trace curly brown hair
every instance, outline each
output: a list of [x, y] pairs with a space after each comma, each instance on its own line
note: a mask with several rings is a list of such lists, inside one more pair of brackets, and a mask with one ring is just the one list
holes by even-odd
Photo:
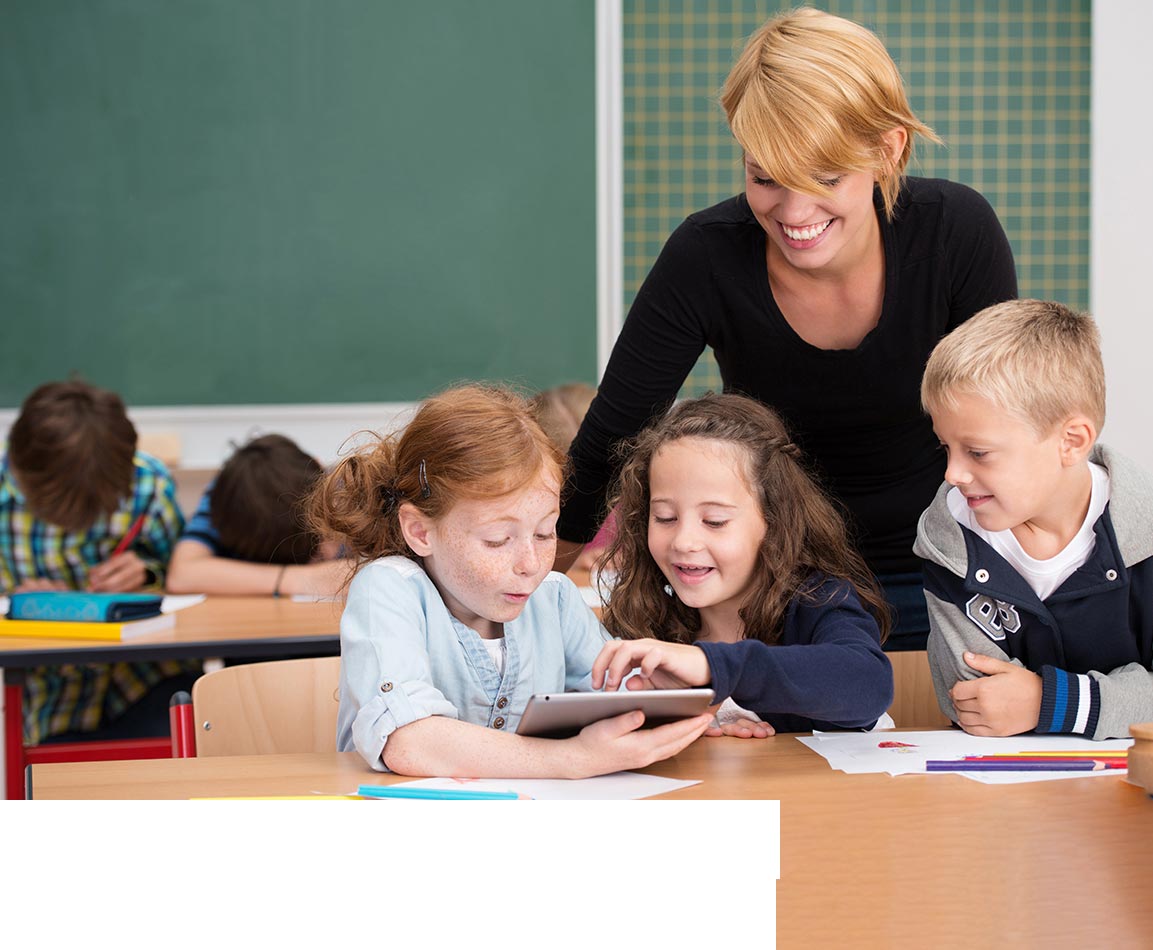
[[690, 643], [702, 627], [699, 612], [666, 593], [667, 581], [648, 550], [650, 472], [654, 456], [661, 447], [676, 440], [692, 438], [732, 443], [744, 449], [746, 481], [759, 501], [766, 528], [749, 595], [739, 612], [745, 636], [773, 644], [779, 638], [788, 606], [795, 597], [812, 597], [823, 576], [840, 578], [852, 584], [866, 609], [876, 618], [883, 640], [889, 631], [889, 613], [878, 584], [850, 542], [842, 514], [806, 470], [783, 422], [773, 410], [750, 398], [734, 394], [710, 394], [678, 404], [625, 448], [627, 455], [616, 484], [614, 501], [618, 531], [603, 560], [617, 565], [617, 579], [602, 619], [612, 634], [627, 639], [650, 637]]
[[559, 480], [564, 460], [534, 417], [526, 399], [510, 389], [488, 384], [468, 384], [449, 389], [422, 402], [412, 419], [400, 432], [382, 436], [375, 434], [342, 459], [321, 480], [307, 502], [308, 520], [316, 534], [342, 543], [346, 556], [363, 562], [393, 555], [418, 558], [405, 541], [397, 513], [401, 504], [410, 503], [431, 520], [443, 516], [458, 500], [496, 498], [525, 487], [547, 469]]

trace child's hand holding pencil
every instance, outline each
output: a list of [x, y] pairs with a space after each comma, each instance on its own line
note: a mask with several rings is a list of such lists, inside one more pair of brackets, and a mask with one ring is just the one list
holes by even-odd
[[137, 590], [145, 586], [149, 579], [149, 570], [139, 556], [129, 549], [142, 529], [146, 515], [141, 514], [118, 544], [109, 559], [93, 568], [89, 573], [88, 582], [89, 588], [94, 592], [125, 592]]

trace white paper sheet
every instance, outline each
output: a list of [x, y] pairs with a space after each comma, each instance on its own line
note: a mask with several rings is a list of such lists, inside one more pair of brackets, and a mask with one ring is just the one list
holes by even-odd
[[202, 594], [191, 594], [187, 595], [165, 595], [163, 598], [161, 608], [162, 613], [167, 614], [201, 603], [206, 599], [206, 595]]
[[1097, 741], [1061, 735], [1029, 735], [1009, 737], [974, 737], [958, 729], [918, 732], [826, 733], [814, 732], [812, 736], [797, 737], [801, 742], [826, 759], [832, 768], [853, 774], [886, 773], [894, 776], [912, 774], [928, 775], [947, 774], [958, 775], [987, 784], [1009, 784], [1091, 776], [1125, 776], [1126, 770], [1112, 769], [1095, 772], [1076, 771], [1062, 772], [925, 772], [925, 763], [929, 760], [955, 760], [970, 755], [1007, 754], [1030, 751], [1079, 751], [1100, 753], [1128, 749], [1133, 743], [1132, 738]]
[[549, 779], [473, 779], [431, 778], [399, 783], [404, 786], [416, 788], [491, 791], [501, 792], [514, 791], [526, 799], [553, 800], [623, 800], [640, 799], [699, 784], [699, 780], [675, 780], [651, 775], [629, 772], [618, 773], [577, 780]]

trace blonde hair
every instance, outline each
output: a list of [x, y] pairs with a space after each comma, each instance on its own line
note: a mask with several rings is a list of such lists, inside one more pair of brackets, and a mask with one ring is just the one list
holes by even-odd
[[957, 395], [968, 394], [981, 397], [1032, 426], [1042, 436], [1072, 415], [1082, 413], [1092, 419], [1099, 433], [1105, 421], [1105, 379], [1098, 328], [1090, 315], [1077, 312], [1057, 302], [1023, 299], [1004, 302], [984, 309], [939, 341], [928, 360], [921, 384], [921, 403], [929, 414], [941, 408], [955, 408]]
[[559, 385], [543, 391], [532, 398], [530, 404], [542, 428], [561, 452], [567, 452], [580, 427], [582, 421], [597, 392], [596, 388], [586, 383], [574, 382]]
[[339, 461], [321, 481], [307, 503], [310, 522], [317, 534], [343, 544], [347, 556], [362, 562], [392, 555], [417, 557], [404, 540], [397, 512], [401, 504], [411, 503], [425, 516], [434, 520], [446, 514], [458, 500], [498, 498], [527, 486], [545, 472], [560, 480], [563, 458], [540, 427], [523, 396], [494, 385], [470, 384], [451, 389], [423, 401], [410, 423], [400, 432], [372, 438]]
[[[776, 182], [798, 192], [828, 197], [832, 190], [816, 181], [815, 174], [864, 171], [877, 175], [887, 217], [891, 218], [904, 173], [912, 153], [915, 133], [939, 143], [933, 131], [912, 113], [898, 68], [877, 36], [857, 23], [810, 8], [800, 8], [773, 18], [752, 35], [725, 82], [720, 98], [733, 134], [746, 154]], [[908, 132], [904, 148], [896, 162], [891, 161], [884, 144], [883, 135], [898, 126]]]
[[691, 642], [701, 626], [699, 611], [665, 592], [667, 582], [648, 549], [651, 466], [658, 449], [671, 442], [691, 438], [721, 441], [741, 448], [744, 456], [744, 473], [752, 493], [758, 498], [766, 527], [748, 596], [739, 611], [745, 637], [773, 644], [780, 638], [787, 609], [794, 598], [812, 598], [820, 575], [847, 580], [878, 624], [883, 641], [889, 629], [889, 613], [875, 579], [849, 541], [845, 523], [836, 506], [809, 475], [781, 419], [772, 409], [750, 398], [734, 394], [708, 395], [678, 404], [637, 437], [621, 470], [614, 501], [618, 531], [605, 556], [618, 572], [611, 599], [604, 610], [604, 625], [613, 635], [627, 639], [654, 636], [664, 640]]

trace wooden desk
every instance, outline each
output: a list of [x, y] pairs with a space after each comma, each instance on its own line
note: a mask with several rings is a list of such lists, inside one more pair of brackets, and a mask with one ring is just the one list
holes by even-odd
[[[841, 774], [790, 735], [765, 740], [701, 739], [675, 758], [646, 769], [656, 775], [704, 781], [668, 797], [694, 799], [778, 799], [781, 803], [781, 879], [777, 887], [778, 946], [871, 948], [1093, 946], [1148, 947], [1153, 926], [1153, 863], [1146, 850], [1153, 835], [1153, 799], [1120, 777], [1087, 778], [1004, 786], [984, 785], [951, 775], [893, 777]], [[38, 765], [31, 768], [34, 798], [173, 798], [324, 793], [344, 795], [365, 781], [388, 781], [390, 777], [370, 771], [354, 752], [325, 754]], [[723, 868], [717, 868], [718, 883], [695, 897], [724, 902]], [[745, 882], [744, 900], [771, 882]], [[705, 854], [717, 843], [701, 842]]]
[[64, 640], [0, 637], [0, 686], [5, 686], [5, 669], [16, 671], [14, 676], [8, 676], [0, 722], [0, 788], [5, 788], [9, 797], [23, 798], [23, 748], [20, 704], [20, 671], [30, 667], [77, 663], [139, 662], [170, 659], [233, 658], [268, 656], [338, 655], [339, 651], [339, 620], [342, 607], [337, 603], [295, 603], [290, 598], [214, 596], [177, 612], [173, 628], [123, 642]]

